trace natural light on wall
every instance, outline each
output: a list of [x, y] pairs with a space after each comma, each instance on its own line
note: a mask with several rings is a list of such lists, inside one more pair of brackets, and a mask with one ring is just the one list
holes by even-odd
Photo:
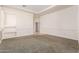
[[8, 27], [12, 27], [16, 26], [16, 15], [14, 14], [7, 14], [6, 17], [5, 26]]

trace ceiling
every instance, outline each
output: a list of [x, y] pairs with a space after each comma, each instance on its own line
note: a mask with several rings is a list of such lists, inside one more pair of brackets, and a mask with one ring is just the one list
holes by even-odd
[[49, 7], [49, 5], [27, 5], [25, 8], [32, 10], [35, 12], [38, 12], [44, 9]]
[[27, 11], [35, 13], [37, 13], [51, 6], [52, 5], [4, 5], [8, 7], [21, 9]]
[[52, 12], [56, 12], [56, 11], [64, 9], [72, 6], [73, 5], [5, 5], [3, 6], [8, 7], [18, 9], [22, 10], [36, 14], [40, 15], [44, 15]]

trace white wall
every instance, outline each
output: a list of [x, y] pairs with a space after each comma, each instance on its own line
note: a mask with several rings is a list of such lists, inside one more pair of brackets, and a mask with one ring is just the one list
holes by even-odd
[[[74, 6], [63, 10], [48, 14], [40, 17], [40, 33], [48, 34], [52, 35], [56, 35], [57, 36], [69, 38], [73, 39], [77, 39], [78, 36], [77, 35], [78, 31], [77, 33], [78, 28], [77, 30], [78, 27], [77, 27], [79, 24], [78, 22], [77, 24], [77, 19], [78, 21], [77, 17], [78, 9], [77, 8], [79, 7]], [[19, 10], [10, 8], [4, 8], [6, 7], [2, 8], [5, 10], [2, 10], [2, 15], [0, 16], [2, 16], [2, 20], [4, 19], [5, 20], [6, 20], [6, 15], [14, 15], [15, 19], [16, 19], [16, 23], [15, 30], [17, 34], [16, 36], [20, 36], [29, 35], [33, 34], [33, 14], [29, 13]], [[3, 23], [4, 21], [2, 21], [1, 22], [1, 27], [3, 28], [5, 24]], [[9, 29], [8, 31], [10, 31]], [[6, 12], [3, 12], [4, 11]]]
[[77, 41], [77, 12], [78, 14], [77, 7], [76, 6], [72, 6], [74, 7], [70, 7], [59, 11], [57, 11], [53, 13], [48, 14], [40, 17], [40, 33], [48, 34], [53, 35], [54, 35], [58, 36], [72, 39], [76, 39]]
[[17, 35], [20, 36], [29, 35], [33, 34], [33, 14], [28, 13], [24, 12], [20, 12], [20, 10], [17, 14], [17, 20], [16, 24], [17, 28]]
[[1, 6], [0, 8], [0, 41], [1, 39]]
[[0, 8], [0, 32], [1, 30], [1, 6]]
[[[3, 15], [4, 17], [1, 18], [5, 20], [2, 22], [3, 24], [2, 26], [3, 26], [4, 29], [3, 31], [3, 38], [10, 38], [10, 37], [14, 37], [14, 35], [16, 34], [16, 36], [24, 36], [24, 35], [30, 35], [33, 34], [33, 14], [18, 9], [12, 9], [13, 8], [3, 7], [3, 10], [4, 12], [3, 12]], [[4, 35], [4, 33], [6, 33], [6, 32], [17, 32], [15, 34], [12, 33], [10, 33], [9, 34], [8, 33]], [[7, 22], [7, 18], [9, 20], [11, 19], [11, 21]], [[7, 22], [7, 23], [6, 22]], [[8, 23], [8, 24], [7, 23]]]
[[78, 41], [79, 39], [79, 5], [78, 8], [78, 24], [77, 22], [78, 28]]

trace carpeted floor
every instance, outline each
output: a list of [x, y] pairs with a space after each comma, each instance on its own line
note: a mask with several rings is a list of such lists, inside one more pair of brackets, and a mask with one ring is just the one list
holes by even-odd
[[2, 41], [2, 44], [0, 44], [0, 52], [3, 53], [74, 53], [78, 52], [78, 47], [77, 49], [78, 43], [78, 41], [70, 39], [63, 38], [49, 35], [29, 35], [31, 36], [26, 36], [13, 38], [5, 39]]

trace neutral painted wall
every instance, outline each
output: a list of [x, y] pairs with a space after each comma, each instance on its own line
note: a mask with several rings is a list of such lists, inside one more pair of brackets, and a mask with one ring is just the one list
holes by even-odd
[[[30, 13], [20, 10], [6, 7], [3, 7], [3, 14], [2, 12], [3, 16], [2, 19], [4, 19], [4, 21], [2, 21], [2, 26], [4, 30], [3, 31], [3, 38], [6, 38], [7, 35], [8, 38], [18, 36], [30, 35], [33, 34], [33, 15], [34, 14]], [[7, 24], [7, 27], [6, 25], [6, 21], [7, 19], [11, 19], [10, 24]], [[12, 33], [8, 34], [8, 33], [4, 35], [4, 33], [6, 33], [7, 32], [17, 32], [15, 34], [17, 35], [13, 36], [15, 35]], [[14, 22], [15, 24], [12, 23]], [[16, 21], [14, 21], [14, 20], [15, 20]], [[10, 26], [9, 27], [9, 25], [10, 25]]]
[[[0, 18], [0, 41], [1, 39], [1, 16]], [[0, 17], [1, 15], [1, 6], [0, 8]]]
[[78, 41], [79, 39], [79, 5], [78, 8], [78, 24], [77, 22], [78, 28]]
[[67, 38], [73, 39], [77, 40], [78, 39], [77, 36], [78, 38], [77, 33], [77, 23], [78, 25], [77, 20], [77, 15], [78, 11], [77, 10], [77, 6], [72, 6], [74, 7], [70, 7], [56, 12], [45, 15], [41, 16], [40, 19], [40, 33], [47, 34], [54, 35]]
[[[69, 38], [73, 39], [77, 39], [78, 35], [77, 36], [78, 31], [77, 33], [78, 28], [77, 30], [79, 23], [77, 23], [77, 22], [78, 19], [77, 18], [78, 9], [77, 8], [79, 7], [74, 6], [66, 9], [65, 9], [52, 13], [45, 15], [41, 16], [40, 19], [40, 33], [48, 34], [52, 35], [56, 35], [57, 36]], [[14, 15], [14, 16], [16, 20], [16, 25], [14, 29], [15, 32], [16, 30], [16, 36], [20, 36], [29, 35], [33, 34], [33, 14], [23, 11], [15, 9], [9, 8], [2, 8], [5, 10], [2, 10], [1, 16], [3, 17], [0, 19], [5, 20], [6, 20], [6, 15]], [[3, 22], [5, 21], [1, 21], [1, 26], [3, 29], [5, 24]], [[7, 30], [10, 31], [12, 30]]]
[[18, 36], [31, 35], [33, 34], [33, 14], [28, 13], [24, 12], [22, 12], [18, 11], [17, 16], [16, 26], [17, 28], [17, 34]]
[[0, 8], [0, 32], [1, 30], [1, 6]]

